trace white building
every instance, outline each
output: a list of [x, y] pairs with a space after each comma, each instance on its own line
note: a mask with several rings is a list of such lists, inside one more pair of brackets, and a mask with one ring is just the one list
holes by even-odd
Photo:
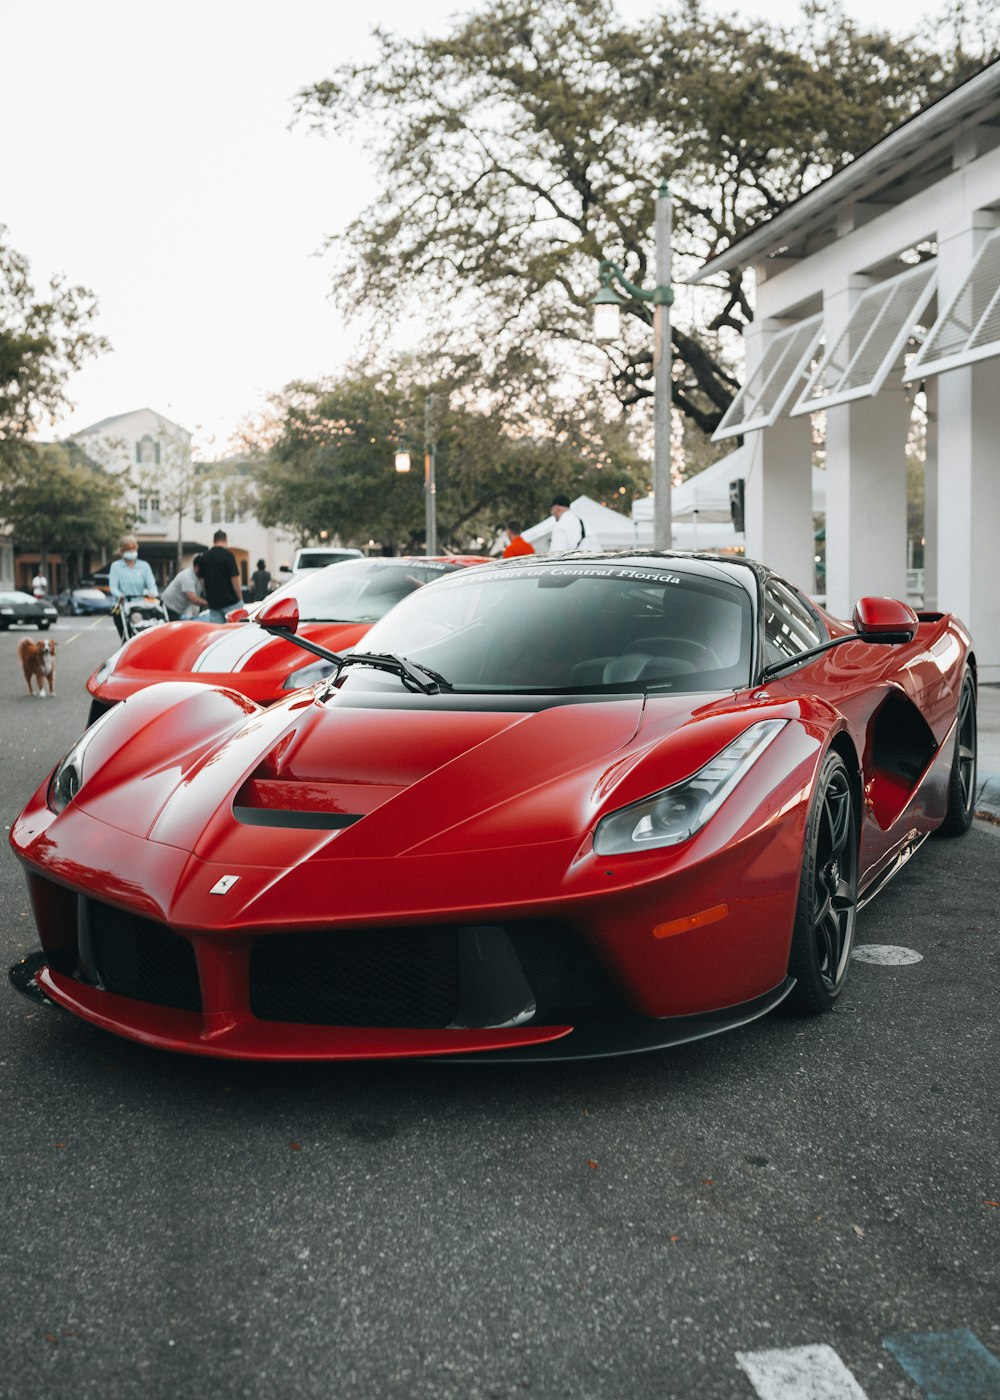
[[73, 441], [106, 471], [127, 476], [140, 555], [149, 561], [162, 584], [175, 572], [178, 537], [182, 542], [185, 564], [200, 550], [210, 546], [216, 529], [224, 529], [246, 583], [261, 557], [273, 575], [291, 557], [297, 542], [285, 532], [264, 527], [253, 516], [252, 486], [238, 461], [205, 464], [192, 461], [191, 432], [148, 407], [101, 420], [73, 435]]
[[848, 616], [858, 595], [906, 596], [906, 444], [916, 392], [926, 392], [928, 420], [925, 525], [925, 605], [955, 611], [972, 629], [981, 681], [1000, 681], [1000, 109], [1000, 62], [995, 62], [902, 125], [855, 160], [706, 264], [694, 281], [748, 267], [756, 273], [756, 320], [746, 333], [746, 383], [714, 436], [742, 437], [752, 456], [745, 484], [746, 552], [809, 584], [813, 563], [812, 437], [825, 413], [827, 600], [833, 612]]

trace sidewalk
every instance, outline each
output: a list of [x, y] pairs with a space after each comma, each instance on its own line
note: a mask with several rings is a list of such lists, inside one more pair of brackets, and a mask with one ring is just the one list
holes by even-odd
[[1000, 685], [983, 685], [979, 688], [978, 701], [978, 729], [979, 735], [976, 815], [996, 823], [1000, 824]]

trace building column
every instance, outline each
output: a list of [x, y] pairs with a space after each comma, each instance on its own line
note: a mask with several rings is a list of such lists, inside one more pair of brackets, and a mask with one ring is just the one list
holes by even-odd
[[939, 490], [938, 495], [938, 608], [956, 613], [971, 630], [982, 682], [1000, 683], [1000, 467], [996, 448], [1000, 438], [1000, 359], [991, 358], [938, 375]]
[[[935, 375], [937, 403], [937, 608], [956, 613], [972, 631], [980, 681], [1000, 683], [1000, 472], [996, 448], [1000, 437], [1000, 359], [993, 357]], [[968, 274], [984, 238], [997, 226], [997, 217], [992, 211], [978, 210], [961, 222], [938, 231], [938, 308], [945, 306]]]
[[[812, 435], [810, 417], [791, 419], [786, 414], [769, 427], [747, 432], [744, 438], [749, 457], [744, 486], [745, 546], [746, 555], [768, 565], [808, 593], [814, 591], [815, 549], [812, 497]], [[786, 322], [762, 320], [753, 323], [745, 331], [747, 374], [759, 364], [770, 336], [785, 326]]]
[[751, 452], [744, 489], [746, 555], [767, 564], [806, 592], [815, 591], [815, 546], [812, 493], [812, 438], [810, 417], [780, 418], [770, 427], [746, 434], [745, 441]]
[[876, 397], [856, 400], [827, 409], [826, 565], [827, 607], [836, 615], [848, 619], [858, 598], [865, 595], [906, 598], [907, 548], [907, 491], [906, 446], [912, 407], [902, 384], [891, 379]]
[[925, 385], [924, 394], [926, 405], [926, 455], [924, 467], [924, 511], [923, 515], [924, 561], [924, 608], [933, 610], [938, 607], [938, 491], [939, 477], [937, 376], [930, 378]]

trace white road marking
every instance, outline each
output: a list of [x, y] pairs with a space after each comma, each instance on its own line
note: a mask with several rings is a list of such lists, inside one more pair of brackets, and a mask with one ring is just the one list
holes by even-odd
[[748, 1377], [760, 1400], [867, 1400], [865, 1393], [832, 1348], [824, 1344], [797, 1347], [735, 1353], [738, 1364]]
[[911, 949], [900, 946], [871, 944], [855, 946], [850, 956], [857, 961], [886, 966], [899, 966], [915, 964], [924, 959], [923, 955]]

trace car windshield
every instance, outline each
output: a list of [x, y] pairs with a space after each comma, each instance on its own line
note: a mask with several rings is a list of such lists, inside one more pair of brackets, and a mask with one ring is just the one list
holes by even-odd
[[281, 597], [293, 597], [297, 602], [300, 622], [318, 621], [367, 623], [379, 620], [402, 599], [427, 583], [455, 570], [458, 566], [442, 562], [425, 562], [397, 559], [359, 559], [332, 564], [291, 581], [268, 596], [268, 606]]
[[0, 604], [8, 606], [28, 604], [34, 604], [36, 601], [33, 597], [23, 592], [17, 591], [7, 591], [0, 594]]
[[[404, 602], [366, 635], [357, 652], [393, 653], [443, 676], [453, 690], [493, 692], [572, 690], [620, 691], [651, 688], [678, 691], [724, 691], [750, 684], [752, 612], [748, 591], [724, 576], [657, 563], [648, 564], [602, 563], [486, 567], [470, 570]], [[348, 683], [356, 685], [362, 673], [354, 666]]]

